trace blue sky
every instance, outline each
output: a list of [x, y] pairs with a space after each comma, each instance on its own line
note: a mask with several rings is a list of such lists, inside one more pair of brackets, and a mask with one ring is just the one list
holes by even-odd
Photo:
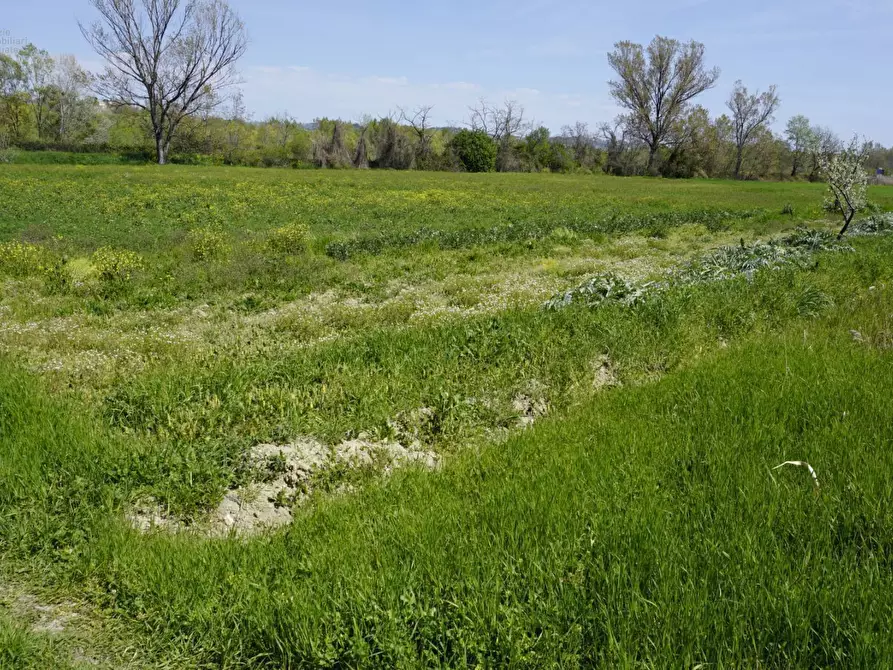
[[[598, 2], [569, 0], [559, 4], [542, 0], [460, 0], [451, 3], [341, 0], [330, 2], [289, 2], [285, 0], [230, 0], [246, 24], [252, 44], [240, 66], [246, 105], [256, 119], [286, 111], [303, 122], [324, 115], [358, 120], [363, 114], [381, 115], [398, 106], [433, 104], [436, 123], [463, 122], [469, 105], [482, 96], [496, 102], [510, 97], [523, 103], [531, 117], [554, 130], [580, 119], [594, 125], [617, 114], [605, 83], [612, 76], [605, 57], [615, 41], [626, 39], [646, 43], [656, 34], [705, 42], [708, 64], [721, 67], [719, 86], [699, 99], [714, 115], [725, 111], [724, 102], [737, 78], [753, 89], [777, 84], [782, 101], [775, 127], [782, 128], [788, 117], [801, 113], [847, 137], [856, 132], [893, 146], [893, 92], [884, 55], [893, 21], [893, 0], [758, 0], [736, 3], [725, 0], [649, 0]], [[55, 54], [72, 53], [90, 67], [100, 66], [77, 29], [76, 19], [91, 20], [94, 14], [87, 0], [36, 0], [6, 4], [0, 11], [0, 38], [29, 40]]]

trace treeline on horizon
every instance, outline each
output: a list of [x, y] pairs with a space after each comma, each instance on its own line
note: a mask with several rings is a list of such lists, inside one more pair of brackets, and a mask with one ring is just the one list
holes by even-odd
[[[384, 117], [351, 121], [323, 118], [303, 124], [285, 114], [252, 121], [239, 91], [224, 98], [216, 94], [182, 122], [170, 145], [170, 159], [173, 163], [265, 167], [525, 172], [604, 173], [620, 176], [650, 175], [677, 178], [732, 178], [774, 180], [820, 180], [820, 159], [840, 149], [841, 141], [829, 128], [813, 125], [805, 115], [790, 117], [782, 134], [775, 133], [769, 125], [779, 101], [772, 87], [769, 114], [742, 140], [735, 105], [752, 100], [766, 104], [768, 93], [749, 95], [738, 81], [729, 101], [730, 113], [714, 117], [701, 105], [690, 105], [675, 123], [670, 140], [651, 148], [627, 116], [596, 124], [580, 121], [556, 134], [528, 119], [523, 106], [513, 99], [496, 104], [483, 100], [469, 109], [464, 129], [437, 127], [432, 124], [433, 106], [400, 109]], [[91, 93], [92, 76], [71, 56], [54, 59], [30, 43], [14, 56], [0, 54], [0, 162], [144, 163], [155, 158], [151, 123], [145, 110], [103, 102]], [[893, 148], [870, 144], [868, 167], [893, 172]]]

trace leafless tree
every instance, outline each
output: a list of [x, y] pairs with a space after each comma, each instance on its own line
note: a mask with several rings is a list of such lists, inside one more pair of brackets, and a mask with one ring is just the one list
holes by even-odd
[[745, 86], [738, 80], [727, 102], [727, 106], [731, 112], [734, 129], [736, 152], [736, 159], [734, 173], [735, 179], [740, 178], [742, 165], [746, 149], [756, 138], [756, 132], [772, 121], [780, 100], [774, 85], [762, 94], [758, 91], [751, 94]]
[[375, 127], [375, 132], [372, 139], [375, 147], [376, 159], [370, 164], [374, 167], [389, 169], [407, 170], [411, 168], [415, 156], [411, 141], [403, 131], [398, 122], [400, 116], [397, 112], [390, 111], [387, 115], [379, 120]]
[[567, 125], [562, 128], [562, 134], [566, 139], [570, 141], [570, 146], [574, 154], [575, 159], [581, 166], [585, 162], [588, 154], [593, 144], [593, 137], [589, 130], [588, 124], [584, 122], [578, 121], [573, 126]]
[[474, 130], [480, 130], [485, 132], [489, 135], [499, 144], [514, 137], [522, 136], [530, 124], [524, 120], [525, 108], [515, 100], [505, 100], [502, 106], [491, 105], [487, 100], [482, 98], [475, 107], [469, 107], [470, 115], [468, 125]]
[[482, 131], [488, 134], [498, 145], [497, 163], [497, 171], [507, 171], [513, 168], [512, 153], [512, 140], [524, 136], [533, 126], [532, 122], [525, 120], [525, 108], [515, 100], [505, 100], [502, 106], [494, 105], [482, 98], [475, 107], [469, 107], [470, 115], [468, 125], [474, 130]]
[[718, 67], [707, 71], [704, 64], [704, 45], [694, 41], [684, 43], [657, 35], [645, 50], [641, 45], [626, 41], [615, 44], [615, 50], [607, 55], [609, 63], [619, 77], [609, 82], [611, 94], [622, 107], [628, 110], [627, 120], [628, 130], [648, 146], [648, 171], [652, 170], [658, 148], [664, 144], [683, 115], [689, 102], [695, 97], [714, 86], [719, 76]]
[[431, 142], [433, 135], [433, 130], [430, 124], [430, 114], [433, 109], [433, 105], [424, 105], [416, 108], [410, 113], [406, 112], [403, 108], [398, 108], [400, 112], [400, 122], [404, 123], [410, 127], [418, 139], [416, 151], [417, 162], [424, 166], [430, 155], [431, 151]]
[[601, 123], [598, 129], [607, 154], [607, 159], [604, 167], [606, 172], [620, 176], [629, 175], [629, 161], [625, 160], [629, 145], [628, 121], [621, 115], [612, 123]]
[[369, 150], [367, 137], [367, 133], [373, 122], [372, 116], [365, 115], [360, 122], [360, 133], [353, 159], [353, 167], [361, 169], [365, 169], [369, 168]]
[[243, 22], [224, 0], [89, 0], [102, 18], [89, 26], [80, 24], [82, 33], [97, 53], [107, 61], [107, 68], [98, 80], [97, 93], [116, 105], [137, 107], [149, 113], [159, 164], [165, 163], [170, 142], [182, 120], [196, 111], [211, 92], [235, 83], [234, 65], [245, 52], [247, 39]]

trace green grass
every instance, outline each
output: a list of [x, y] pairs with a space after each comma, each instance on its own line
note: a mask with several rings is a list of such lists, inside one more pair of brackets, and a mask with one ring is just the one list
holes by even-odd
[[[610, 271], [638, 286], [725, 244], [743, 245], [804, 223], [833, 229], [820, 212], [821, 188], [813, 185], [606, 179], [597, 177], [344, 173], [195, 169], [4, 166], [0, 181], [0, 241], [21, 241], [0, 250], [0, 568], [34, 592], [90, 607], [89, 625], [80, 633], [103, 658], [125, 658], [149, 667], [695, 667], [880, 667], [890, 664], [891, 572], [890, 399], [893, 380], [893, 235], [856, 237], [851, 251], [822, 251], [745, 277], [688, 283], [695, 275], [722, 276], [722, 260], [696, 262], [679, 281], [630, 306], [613, 300], [546, 311], [542, 302]], [[251, 538], [208, 538], [194, 533], [138, 533], [124, 519], [133, 502], [151, 497], [177, 520], [201, 522], [228, 489], [246, 481], [246, 456], [253, 445], [312, 436], [333, 445], [347, 437], [395, 440], [395, 423], [424, 407], [427, 419], [416, 439], [442, 458], [437, 471], [407, 468], [384, 477], [332, 469], [319, 474], [320, 487], [285, 529]], [[0, 663], [39, 667], [74, 659], [64, 640], [34, 630], [12, 610], [0, 616]], [[522, 432], [515, 400], [521, 396], [548, 408], [548, 416]], [[817, 496], [805, 469], [771, 469], [785, 460], [807, 460], [816, 467], [822, 490]], [[361, 245], [340, 261], [325, 252], [337, 242]], [[451, 236], [404, 243], [422, 229]], [[712, 257], [751, 262], [744, 248]], [[609, 231], [586, 226], [605, 220], [630, 222]], [[534, 236], [489, 236], [509, 226]], [[614, 385], [601, 386], [606, 364]], [[780, 214], [792, 202], [796, 218]]]
[[0, 612], [0, 669], [7, 670], [41, 670], [49, 667], [62, 669], [71, 667], [65, 657], [56, 649], [56, 645], [47, 636], [35, 634], [13, 618]]
[[[4, 478], [11, 483], [0, 502], [6, 513], [0, 533], [8, 559], [32, 560], [56, 580], [86, 585], [104, 607], [132, 618], [156, 646], [190, 644], [197, 657], [214, 664], [270, 663], [275, 666], [560, 665], [662, 665], [665, 660], [787, 667], [821, 665], [876, 666], [891, 658], [884, 626], [888, 620], [890, 518], [889, 394], [893, 371], [889, 351], [893, 297], [888, 286], [891, 242], [872, 240], [853, 254], [823, 256], [817, 269], [772, 272], [755, 283], [710, 285], [692, 296], [714, 338], [735, 322], [743, 339], [729, 350], [692, 351], [687, 340], [688, 365], [659, 381], [604, 393], [503, 444], [461, 452], [440, 473], [405, 472], [349, 498], [333, 499], [308, 509], [287, 532], [248, 543], [137, 535], [107, 515], [119, 507], [144, 454], [127, 439], [112, 436], [8, 367], [0, 383]], [[819, 319], [800, 316], [786, 297], [805, 284], [830, 291], [836, 304]], [[614, 313], [611, 343], [620, 351], [628, 336], [659, 315], [662, 307]], [[823, 492], [816, 498], [806, 472], [770, 470], [788, 459], [808, 459], [818, 470]], [[646, 355], [670, 347], [645, 327]], [[849, 330], [859, 330], [865, 342], [855, 343]], [[589, 313], [567, 313], [585, 322]], [[768, 328], [753, 329], [769, 315]]]
[[[108, 243], [140, 251], [165, 248], [186, 229], [216, 224], [237, 237], [247, 237], [294, 220], [302, 220], [322, 242], [378, 233], [411, 233], [423, 229], [453, 231], [535, 223], [550, 228], [621, 217], [629, 219], [668, 215], [685, 218], [686, 212], [728, 212], [731, 221], [735, 212], [762, 211], [769, 217], [781, 219], [784, 207], [791, 203], [798, 218], [820, 218], [823, 185], [692, 180], [617, 179], [603, 176], [522, 175], [482, 175], [414, 172], [334, 172], [143, 166], [3, 166], [0, 186], [0, 240], [24, 234], [34, 237], [64, 235], [75, 248], [91, 250]], [[884, 207], [893, 206], [893, 190], [876, 187], [871, 194]]]

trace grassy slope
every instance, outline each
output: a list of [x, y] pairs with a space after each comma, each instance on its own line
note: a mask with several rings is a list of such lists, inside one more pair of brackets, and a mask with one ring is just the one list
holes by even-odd
[[[96, 601], [134, 623], [135, 632], [157, 647], [188, 645], [198, 659], [234, 665], [248, 663], [317, 667], [482, 665], [523, 667], [687, 663], [879, 666], [893, 659], [887, 632], [891, 616], [891, 438], [893, 295], [890, 286], [891, 240], [860, 241], [858, 254], [822, 256], [817, 268], [770, 273], [757, 281], [704, 288], [687, 299], [699, 310], [684, 316], [684, 301], [637, 309], [590, 327], [606, 339], [593, 349], [622, 346], [645, 325], [644, 346], [628, 365], [644, 365], [652, 354], [682, 356], [694, 344], [686, 365], [657, 383], [611, 391], [500, 445], [459, 455], [439, 473], [405, 472], [349, 498], [318, 502], [285, 533], [247, 543], [137, 536], [109, 517], [144, 475], [140, 450], [77, 414], [76, 406], [47, 397], [33, 381], [7, 367], [0, 381], [0, 474], [7, 484], [0, 494], [2, 546], [7, 561], [27, 561], [49, 579], [87, 588]], [[783, 460], [804, 458], [816, 465], [823, 489], [816, 498], [806, 472], [770, 470]], [[467, 350], [489, 361], [493, 342], [514, 341], [522, 354], [529, 342], [494, 337], [470, 341]], [[741, 341], [725, 351], [703, 345], [730, 333]], [[389, 370], [409, 351], [397, 346], [379, 364]], [[574, 348], [573, 337], [542, 360]], [[866, 343], [854, 343], [848, 330], [858, 329]], [[433, 334], [432, 350], [449, 351]]]

